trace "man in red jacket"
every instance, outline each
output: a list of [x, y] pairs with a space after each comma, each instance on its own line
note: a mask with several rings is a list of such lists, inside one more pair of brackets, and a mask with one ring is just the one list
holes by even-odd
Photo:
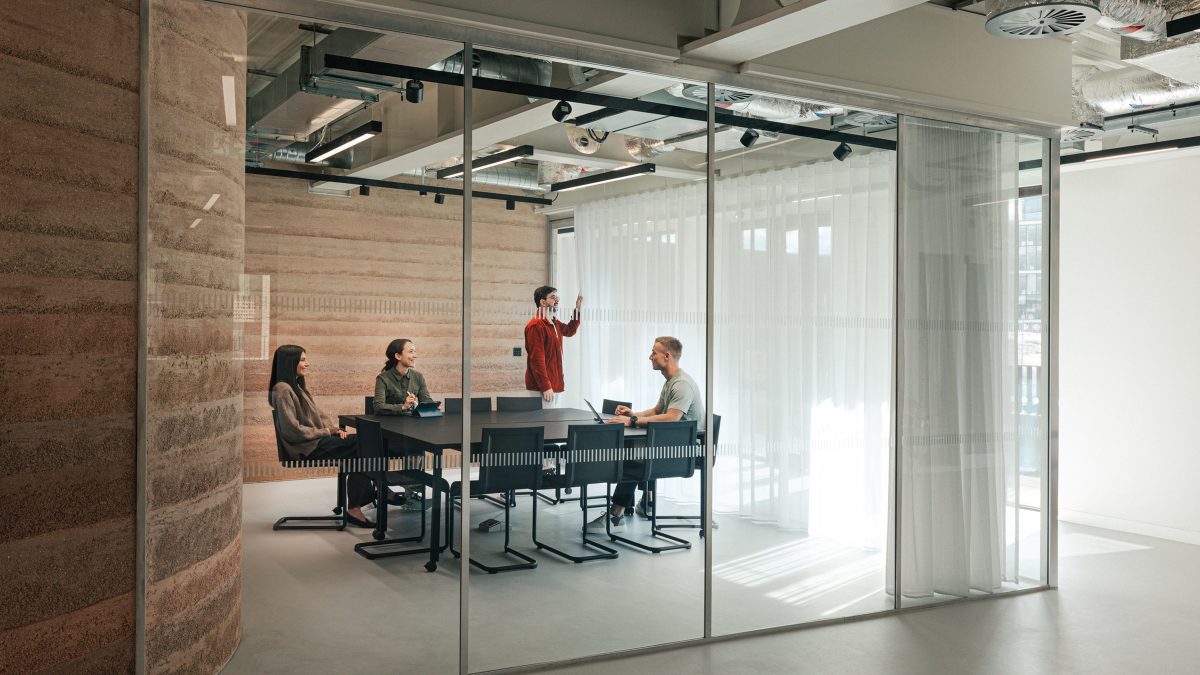
[[577, 297], [573, 314], [569, 323], [564, 324], [555, 317], [559, 300], [555, 288], [550, 286], [541, 286], [534, 291], [536, 314], [525, 326], [525, 347], [527, 358], [527, 367], [525, 375], [525, 385], [527, 390], [542, 397], [544, 407], [552, 407], [555, 403], [556, 395], [564, 391], [564, 381], [562, 367], [562, 339], [576, 334], [580, 323], [579, 312], [582, 302], [582, 296]]

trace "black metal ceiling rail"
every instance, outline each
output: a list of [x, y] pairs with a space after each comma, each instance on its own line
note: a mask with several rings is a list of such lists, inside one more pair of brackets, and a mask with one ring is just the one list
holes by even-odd
[[[473, 77], [472, 82], [474, 88], [544, 99], [565, 101], [607, 108], [707, 122], [707, 110], [656, 103], [554, 87], [479, 77]], [[716, 122], [757, 130], [888, 150], [896, 150], [896, 141], [776, 122], [717, 111]], [[332, 54], [325, 54], [325, 68], [370, 74], [400, 79], [413, 79], [461, 87], [464, 81], [461, 75], [441, 71], [360, 59]]]
[[[1109, 158], [1132, 155], [1200, 146], [1200, 136], [1194, 136], [1185, 138], [1135, 145], [1119, 147], [1096, 151], [1066, 155], [1060, 156], [1060, 165], [1066, 165], [1083, 162], [1093, 159]], [[1027, 160], [1019, 163], [1019, 169], [1024, 170], [1042, 167], [1042, 160]]]
[[1156, 118], [1165, 116], [1169, 113], [1173, 113], [1194, 108], [1200, 106], [1200, 101], [1183, 104], [1171, 104], [1167, 106], [1160, 107], [1107, 116], [1103, 118], [1105, 122], [1119, 120], [1139, 118]]
[[[352, 185], [405, 190], [457, 196], [462, 196], [464, 191], [458, 188], [436, 186], [432, 185], [360, 178], [349, 176], [247, 166], [244, 173], [276, 177], [291, 178], [314, 181], [331, 182]], [[554, 202], [549, 199], [510, 194], [472, 190], [472, 198], [519, 202], [543, 205], [550, 205]]]

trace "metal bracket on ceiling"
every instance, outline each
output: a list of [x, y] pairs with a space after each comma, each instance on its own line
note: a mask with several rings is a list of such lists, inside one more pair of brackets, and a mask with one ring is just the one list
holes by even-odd
[[302, 46], [300, 60], [300, 91], [335, 98], [354, 100], [359, 100], [371, 103], [377, 103], [380, 95], [364, 91], [352, 85], [328, 81], [312, 69], [312, 48], [308, 46]]

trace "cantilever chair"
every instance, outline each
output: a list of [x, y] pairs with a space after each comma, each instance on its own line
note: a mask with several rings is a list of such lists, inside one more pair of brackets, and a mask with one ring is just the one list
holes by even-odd
[[[272, 529], [276, 531], [283, 530], [341, 530], [345, 529], [346, 475], [342, 463], [338, 461], [337, 488], [336, 504], [332, 511], [336, 515], [320, 516], [285, 516], [275, 522]], [[278, 411], [273, 409], [272, 416], [277, 445], [278, 458], [282, 466], [286, 467], [298, 465], [298, 461], [291, 458], [284, 447], [281, 435]]]
[[[496, 396], [496, 410], [502, 412], [519, 412], [538, 411], [542, 410], [542, 398], [533, 396]], [[515, 506], [515, 496], [534, 496], [552, 505], [559, 503], [557, 491], [555, 497], [549, 497], [538, 491], [529, 492], [523, 491], [510, 496], [510, 505]], [[499, 505], [499, 500], [488, 497], [488, 500]], [[558, 449], [558, 444], [551, 444], [548, 449]]]
[[377, 526], [373, 533], [374, 541], [357, 543], [354, 548], [355, 552], [369, 559], [374, 559], [430, 552], [429, 548], [411, 548], [391, 549], [394, 545], [423, 541], [426, 534], [426, 517], [424, 509], [420, 511], [420, 530], [418, 535], [385, 539], [384, 525], [386, 517], [388, 485], [413, 482], [413, 474], [422, 473], [416, 470], [388, 471], [388, 460], [383, 441], [380, 422], [360, 418], [356, 424], [360, 456], [369, 468], [377, 488]]
[[[457, 497], [494, 493], [507, 493], [520, 489], [538, 489], [541, 475], [541, 463], [544, 452], [544, 428], [540, 426], [484, 428], [479, 454], [479, 477], [464, 488], [462, 480], [449, 485], [448, 498], [451, 502]], [[538, 567], [536, 560], [510, 547], [511, 507], [506, 500], [504, 504], [504, 552], [523, 561], [513, 565], [491, 566], [469, 559], [472, 565], [491, 574]], [[451, 552], [458, 558], [461, 554], [453, 548], [453, 508], [447, 508], [446, 521], [447, 542], [451, 544]], [[469, 477], [468, 468], [464, 466], [464, 477]], [[468, 530], [463, 536], [469, 536]]]
[[[657, 480], [676, 477], [687, 478], [693, 476], [697, 467], [696, 455], [697, 421], [677, 421], [673, 422], [654, 422], [647, 425], [645, 460], [625, 462], [623, 480], [633, 480], [651, 485]], [[638, 541], [611, 533], [611, 520], [605, 519], [607, 533], [610, 539], [653, 553], [691, 548], [690, 541], [665, 533], [659, 528], [652, 507], [651, 512], [651, 535], [673, 543], [658, 546]]]
[[[562, 475], [542, 476], [542, 487], [568, 488], [573, 486], [581, 488], [581, 500], [587, 500], [587, 485], [598, 483], [610, 484], [621, 480], [622, 474], [625, 427], [618, 425], [581, 424], [568, 426], [568, 439], [565, 455], [567, 463]], [[593, 560], [618, 558], [617, 551], [588, 538], [586, 509], [582, 511], [583, 528], [582, 544], [602, 551], [602, 553], [589, 555], [573, 555], [538, 540], [537, 529], [537, 518], [538, 506], [535, 500], [533, 505], [532, 536], [536, 546], [576, 563]], [[608, 494], [603, 497], [608, 508]]]
[[[590, 503], [581, 493], [580, 497], [559, 498], [558, 502], [576, 501], [580, 502], [580, 508], [584, 510], [608, 507], [607, 500], [609, 495], [596, 495], [589, 498], [593, 502], [599, 499], [600, 503]], [[630, 407], [633, 403], [626, 401], [620, 401], [608, 399], [603, 399], [600, 413], [614, 415], [616, 407], [620, 405]], [[567, 487], [561, 490], [567, 494], [573, 493], [573, 487]]]
[[[696, 466], [701, 472], [700, 514], [696, 516], [680, 515], [656, 515], [656, 520], [662, 520], [699, 521], [699, 523], [688, 522], [657, 525], [658, 529], [671, 528], [699, 528], [699, 537], [704, 537], [704, 517], [707, 498], [707, 482], [704, 478], [703, 450], [696, 459]], [[713, 413], [713, 463], [715, 464], [720, 432], [721, 416]], [[655, 500], [651, 500], [651, 509], [656, 510]], [[651, 486], [652, 493], [657, 497], [657, 491]], [[712, 524], [713, 529], [717, 529], [715, 518]]]

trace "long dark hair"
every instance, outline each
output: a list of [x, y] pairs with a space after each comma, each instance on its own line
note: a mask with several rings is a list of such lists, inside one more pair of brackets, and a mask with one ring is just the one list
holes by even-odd
[[384, 372], [394, 369], [398, 363], [395, 354], [403, 352], [408, 343], [413, 342], [409, 339], [403, 338], [398, 338], [389, 343], [386, 354], [388, 360], [382, 370]]
[[268, 391], [268, 400], [273, 404], [270, 392], [278, 382], [287, 382], [299, 398], [301, 389], [307, 392], [304, 377], [297, 374], [297, 368], [301, 358], [305, 351], [303, 347], [296, 345], [281, 345], [275, 350], [273, 358]]

